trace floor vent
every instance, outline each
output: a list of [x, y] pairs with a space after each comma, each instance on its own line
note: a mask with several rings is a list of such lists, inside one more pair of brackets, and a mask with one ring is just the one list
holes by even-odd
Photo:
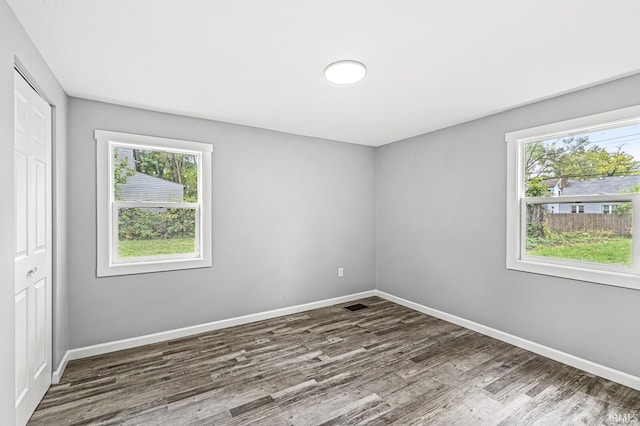
[[349, 306], [345, 306], [344, 308], [350, 311], [356, 311], [367, 308], [369, 307], [358, 302], [358, 304], [351, 305]]

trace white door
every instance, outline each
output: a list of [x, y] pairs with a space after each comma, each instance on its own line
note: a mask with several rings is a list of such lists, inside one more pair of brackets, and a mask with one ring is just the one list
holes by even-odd
[[16, 243], [15, 260], [15, 391], [16, 425], [25, 425], [51, 384], [51, 348], [52, 248], [51, 155], [51, 108], [16, 70], [14, 77], [14, 133], [15, 239]]

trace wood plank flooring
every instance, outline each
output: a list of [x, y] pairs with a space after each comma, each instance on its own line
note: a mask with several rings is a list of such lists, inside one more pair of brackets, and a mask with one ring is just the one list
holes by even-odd
[[[606, 380], [466, 329], [376, 297], [216, 331], [185, 338], [70, 362], [59, 384], [51, 387], [30, 421], [30, 425], [64, 425], [87, 424], [114, 425], [384, 425], [388, 424], [407, 425], [557, 425], [566, 424], [609, 425], [640, 424], [640, 392]], [[367, 308], [350, 312], [344, 306], [363, 303]]]

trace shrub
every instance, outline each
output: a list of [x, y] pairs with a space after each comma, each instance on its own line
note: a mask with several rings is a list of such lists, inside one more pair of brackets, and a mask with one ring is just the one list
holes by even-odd
[[191, 209], [179, 209], [175, 208], [159, 209], [125, 208], [120, 210], [119, 217], [119, 239], [124, 240], [159, 239], [182, 238], [191, 238], [195, 236], [195, 210]]
[[588, 232], [584, 231], [566, 232], [558, 233], [546, 229], [543, 237], [535, 236], [528, 236], [527, 241], [527, 250], [535, 249], [542, 246], [549, 247], [547, 246], [569, 245], [576, 244], [600, 242], [611, 239], [620, 238], [609, 231], [601, 230], [602, 231], [593, 230]]

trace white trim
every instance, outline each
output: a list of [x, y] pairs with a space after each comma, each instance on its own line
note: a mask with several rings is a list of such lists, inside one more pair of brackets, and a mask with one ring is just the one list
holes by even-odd
[[513, 345], [565, 364], [635, 389], [640, 391], [640, 377], [629, 374], [549, 347], [499, 330], [429, 307], [395, 296], [379, 290], [375, 290], [375, 295], [390, 301], [420, 312], [427, 314]]
[[524, 142], [568, 136], [578, 133], [592, 132], [596, 130], [602, 130], [611, 128], [631, 125], [640, 123], [640, 105], [605, 112], [535, 127], [506, 133], [506, 142], [510, 143], [511, 141], [520, 140]]
[[483, 334], [576, 368], [635, 389], [640, 391], [640, 377], [635, 376], [567, 353], [454, 315], [401, 298], [379, 290], [372, 290], [299, 305], [298, 305], [192, 326], [126, 339], [68, 350], [52, 375], [52, 383], [58, 384], [69, 361], [170, 340], [230, 327], [297, 313], [369, 297], [376, 296], [409, 308]]
[[[311, 310], [369, 297], [376, 295], [375, 290], [347, 295], [329, 299], [256, 313], [182, 328], [176, 329], [105, 343], [68, 350], [63, 359], [69, 361], [112, 352], [180, 338], [211, 331], [235, 326]], [[60, 375], [64, 369], [59, 367]]]
[[[546, 197], [523, 197], [521, 198], [524, 204], [528, 205], [535, 204], [569, 204], [583, 206], [586, 204], [593, 204], [605, 202], [632, 202], [640, 197], [637, 193], [629, 193], [627, 194], [592, 195], [576, 196]], [[583, 204], [577, 204], [579, 203], [585, 203]]]
[[95, 129], [94, 138], [99, 141], [111, 141], [119, 145], [128, 146], [132, 144], [142, 147], [153, 148], [161, 147], [173, 151], [178, 152], [193, 151], [194, 153], [201, 152], [213, 152], [212, 145], [202, 142], [195, 142], [137, 134], [118, 132]]
[[70, 352], [71, 351], [67, 350], [64, 355], [57, 367], [55, 371], [52, 372], [52, 384], [54, 385], [59, 383], [62, 376], [67, 365], [70, 360], [69, 357]]
[[[213, 145], [206, 143], [108, 131], [96, 129], [93, 136], [96, 141], [96, 161], [97, 227], [96, 276], [100, 277], [199, 268], [207, 268], [212, 266], [212, 174], [211, 170]], [[114, 202], [113, 197], [113, 165], [111, 154], [111, 146], [133, 146], [195, 155], [198, 159], [198, 203], [132, 203]], [[182, 208], [197, 205], [196, 236], [197, 253], [192, 253], [167, 256], [156, 256], [123, 260], [117, 258], [117, 216], [113, 211], [120, 206], [136, 206], [147, 207], [165, 206], [173, 208]]]
[[192, 209], [196, 209], [199, 207], [199, 203], [174, 202], [142, 202], [120, 201], [113, 202], [115, 208], [151, 208]]
[[[514, 270], [584, 281], [591, 283], [610, 285], [640, 290], [640, 254], [637, 249], [640, 248], [640, 239], [632, 238], [632, 268], [627, 268], [567, 260], [562, 260], [526, 255], [526, 203], [542, 203], [555, 204], [581, 201], [586, 203], [592, 201], [632, 200], [634, 213], [640, 210], [640, 200], [636, 194], [618, 194], [605, 196], [541, 197], [525, 197], [524, 160], [524, 144], [530, 142], [564, 137], [582, 133], [591, 132], [636, 124], [640, 124], [640, 105], [631, 107], [506, 133], [504, 138], [507, 145], [507, 173], [506, 268]], [[634, 215], [634, 221], [639, 217]]]

